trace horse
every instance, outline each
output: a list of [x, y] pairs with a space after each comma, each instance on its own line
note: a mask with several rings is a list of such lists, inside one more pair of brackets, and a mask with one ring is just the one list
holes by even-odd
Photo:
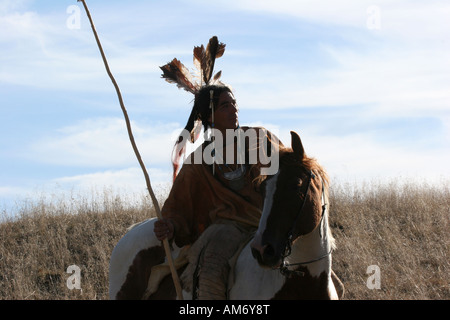
[[[253, 239], [243, 247], [236, 260], [228, 291], [228, 299], [233, 300], [304, 299], [340, 299], [343, 294], [343, 285], [331, 269], [334, 241], [328, 222], [328, 179], [326, 173], [316, 160], [306, 156], [299, 135], [291, 130], [291, 148], [280, 148], [279, 153], [280, 159], [278, 172], [270, 176], [262, 176], [258, 181], [264, 194], [264, 203], [260, 223]], [[163, 248], [152, 231], [156, 218], [152, 218], [132, 227], [116, 245], [111, 255], [109, 274], [109, 293], [111, 299], [141, 299], [146, 291], [152, 267], [164, 263], [165, 255]], [[158, 289], [146, 298], [152, 299], [176, 299], [176, 292], [169, 272], [159, 284]], [[184, 251], [173, 243], [172, 257], [176, 260]], [[183, 297], [187, 300], [192, 299], [192, 293], [183, 290]], [[185, 268], [180, 268], [177, 272], [182, 273]]]

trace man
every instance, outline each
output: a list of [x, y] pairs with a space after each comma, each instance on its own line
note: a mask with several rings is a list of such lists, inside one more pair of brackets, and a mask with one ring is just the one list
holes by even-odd
[[[225, 45], [212, 37], [205, 51], [203, 46], [194, 48], [194, 60], [197, 66], [202, 66], [201, 70], [203, 85], [193, 84], [186, 68], [176, 59], [163, 67], [163, 78], [194, 94], [194, 105], [185, 128], [174, 146], [173, 158], [174, 170], [174, 182], [170, 193], [161, 211], [163, 218], [155, 223], [154, 232], [157, 238], [162, 241], [167, 238], [174, 241], [180, 247], [191, 245], [189, 252], [189, 264], [181, 277], [185, 289], [192, 292], [194, 298], [203, 299], [226, 299], [228, 277], [231, 266], [229, 261], [252, 235], [258, 226], [263, 203], [263, 197], [256, 183], [264, 166], [271, 165], [266, 161], [278, 155], [272, 153], [274, 137], [263, 128], [239, 127], [238, 108], [234, 95], [229, 87], [218, 81], [220, 73], [212, 78], [214, 59], [223, 55]], [[178, 162], [184, 152], [187, 140], [195, 141], [202, 124], [205, 132], [211, 132], [210, 137], [186, 159], [178, 174]]]
[[[230, 267], [229, 260], [257, 228], [261, 214], [263, 199], [260, 191], [254, 182], [260, 175], [261, 162], [249, 163], [249, 154], [264, 146], [264, 139], [270, 138], [270, 133], [260, 128], [239, 128], [237, 104], [234, 95], [227, 86], [206, 86], [198, 93], [194, 106], [198, 108], [198, 113], [207, 128], [213, 128], [222, 137], [231, 137], [230, 133], [239, 130], [245, 134], [254, 131], [253, 135], [247, 134], [247, 142], [242, 147], [237, 139], [225, 139], [221, 151], [217, 148], [220, 144], [216, 143], [216, 148], [212, 149], [214, 155], [221, 158], [211, 164], [206, 163], [204, 157], [200, 163], [194, 163], [195, 152], [203, 152], [216, 140], [204, 142], [185, 162], [173, 184], [170, 194], [162, 209], [163, 219], [155, 223], [154, 233], [160, 241], [164, 239], [174, 240], [179, 247], [195, 243], [191, 249], [191, 264], [182, 277], [183, 282], [188, 289], [195, 290], [190, 283], [192, 275], [198, 282], [198, 299], [225, 299], [227, 295], [227, 283]], [[214, 108], [210, 109], [202, 95], [208, 95], [212, 92]], [[228, 155], [233, 152], [233, 157]]]

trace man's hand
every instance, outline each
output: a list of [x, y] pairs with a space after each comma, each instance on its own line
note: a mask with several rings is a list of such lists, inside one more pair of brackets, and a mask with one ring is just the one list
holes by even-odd
[[155, 220], [154, 228], [154, 232], [156, 236], [159, 241], [163, 241], [166, 237], [169, 240], [173, 239], [174, 234], [174, 226], [172, 222], [168, 219], [161, 219], [156, 221]]

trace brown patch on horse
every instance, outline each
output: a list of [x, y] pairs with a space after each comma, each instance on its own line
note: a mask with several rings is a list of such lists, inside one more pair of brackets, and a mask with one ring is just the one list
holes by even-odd
[[[140, 251], [135, 257], [131, 266], [130, 266], [124, 283], [116, 296], [116, 300], [141, 300], [147, 287], [151, 272], [152, 267], [165, 262], [165, 252], [162, 246], [156, 246]], [[161, 280], [157, 291], [148, 298], [148, 300], [176, 300], [176, 292], [171, 275], [168, 275]], [[177, 270], [179, 275], [184, 271], [185, 267], [183, 267]]]
[[301, 267], [298, 270], [304, 273], [300, 276], [295, 274], [288, 278], [283, 286], [275, 295], [272, 299], [273, 300], [329, 300], [330, 296], [328, 290], [328, 277], [326, 273], [322, 272], [319, 277], [312, 277], [307, 268], [305, 267]]
[[[270, 210], [266, 218], [266, 228], [261, 235], [259, 242], [252, 251], [258, 262], [270, 267], [276, 267], [277, 262], [281, 262], [282, 256], [286, 250], [287, 236], [292, 237], [294, 243], [298, 236], [309, 234], [318, 226], [322, 218], [323, 211], [322, 202], [322, 192], [327, 190], [328, 178], [325, 171], [314, 158], [310, 158], [306, 156], [300, 137], [295, 132], [291, 132], [292, 138], [292, 148], [279, 148], [279, 160], [280, 166], [277, 174], [275, 190], [272, 201], [272, 207], [263, 210]], [[266, 177], [261, 177], [256, 183], [262, 184]]]
[[[288, 185], [292, 188], [297, 188], [296, 196], [286, 197], [285, 191], [278, 194], [282, 200], [273, 199], [277, 204], [277, 212], [290, 212], [294, 208], [298, 208], [296, 212], [298, 217], [296, 235], [304, 235], [310, 233], [320, 222], [322, 214], [322, 183], [327, 184], [328, 180], [327, 174], [315, 159], [304, 156], [300, 162], [298, 159], [298, 155], [290, 149], [283, 149], [280, 155], [280, 171], [283, 174], [279, 176], [277, 183], [277, 190], [282, 190]], [[304, 203], [303, 209], [300, 209], [299, 204]], [[293, 190], [285, 190], [289, 193]], [[313, 214], [305, 214], [306, 211]], [[297, 180], [293, 179], [294, 176]]]
[[164, 262], [165, 255], [163, 247], [159, 246], [155, 246], [141, 251], [137, 254], [129, 268], [125, 281], [121, 288], [117, 294], [115, 299], [122, 300], [140, 300], [147, 288], [147, 284], [151, 273], [151, 268], [156, 265], [160, 264]]

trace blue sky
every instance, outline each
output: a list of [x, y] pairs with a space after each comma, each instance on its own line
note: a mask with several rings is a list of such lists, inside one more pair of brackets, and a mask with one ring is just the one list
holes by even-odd
[[[335, 183], [393, 179], [398, 178], [439, 183], [449, 178], [450, 148], [450, 21], [450, 3], [446, 1], [372, 1], [356, 0], [334, 1], [150, 1], [103, 1], [87, 0], [112, 70], [121, 89], [137, 141], [155, 189], [160, 190], [170, 182], [170, 152], [176, 136], [187, 120], [192, 104], [192, 96], [161, 79], [159, 67], [175, 57], [191, 68], [193, 46], [205, 43], [215, 34], [227, 45], [225, 55], [217, 61], [216, 70], [222, 70], [222, 80], [233, 86], [240, 109], [240, 122], [244, 125], [262, 125], [274, 131], [285, 143], [289, 143], [289, 130], [300, 133], [307, 153], [321, 161]], [[0, 0], [0, 104], [1, 112], [0, 143], [0, 210], [8, 211], [23, 200], [58, 194], [100, 193], [105, 187], [132, 194], [145, 194], [145, 182], [131, 148], [115, 91], [105, 71], [91, 30], [81, 4], [74, 1]]]

